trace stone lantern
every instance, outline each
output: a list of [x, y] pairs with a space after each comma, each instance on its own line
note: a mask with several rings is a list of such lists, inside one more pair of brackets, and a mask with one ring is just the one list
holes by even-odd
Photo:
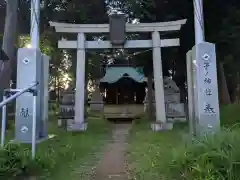
[[62, 93], [60, 101], [60, 111], [58, 121], [58, 126], [61, 127], [67, 128], [67, 125], [69, 121], [73, 121], [75, 112], [74, 108], [75, 102], [75, 92], [69, 89], [63, 92]]
[[103, 112], [104, 103], [103, 98], [100, 92], [100, 87], [99, 89], [100, 81], [98, 80], [96, 80], [95, 85], [95, 89], [93, 93], [92, 92], [92, 97], [90, 103], [89, 101], [90, 107], [90, 111], [95, 112]]

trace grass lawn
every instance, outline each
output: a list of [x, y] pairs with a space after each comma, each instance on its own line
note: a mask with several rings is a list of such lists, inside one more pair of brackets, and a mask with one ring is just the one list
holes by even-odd
[[[180, 147], [184, 140], [184, 134], [188, 134], [187, 124], [183, 125], [175, 124], [174, 130], [167, 132], [163, 132], [155, 133], [157, 132], [152, 132], [147, 122], [141, 122], [140, 124], [135, 124], [130, 135], [129, 140], [128, 159], [129, 157], [129, 171], [131, 179], [138, 180], [163, 180], [167, 178], [164, 176], [167, 169], [165, 166], [164, 161], [169, 159], [170, 154], [174, 153], [174, 149]], [[232, 105], [221, 108], [221, 122], [222, 126], [231, 127], [240, 122], [240, 105]]]
[[110, 136], [110, 125], [105, 121], [101, 119], [90, 117], [89, 120], [89, 124], [87, 132], [77, 133], [65, 132], [65, 131], [54, 128], [51, 129], [52, 133], [57, 134], [57, 137], [43, 143], [39, 146], [37, 155], [42, 159], [45, 158], [48, 162], [48, 159], [55, 159], [50, 170], [49, 169], [45, 172], [43, 177], [38, 179], [51, 180], [65, 180], [67, 179], [72, 180], [76, 180], [80, 179], [84, 180], [88, 180], [91, 175], [93, 166], [98, 160], [97, 152], [101, 152], [102, 149]]
[[[108, 122], [99, 118], [99, 116], [89, 117], [88, 123], [88, 130], [85, 132], [67, 132], [62, 129], [57, 127], [57, 122], [53, 123], [52, 118], [49, 124], [49, 134], [53, 134], [57, 135], [57, 136], [38, 145], [37, 150], [37, 167], [41, 166], [41, 173], [35, 172], [39, 174], [38, 175], [37, 180], [80, 180], [89, 180], [92, 172], [92, 168], [99, 159], [98, 155], [101, 151], [107, 141], [110, 137], [110, 132], [111, 128]], [[29, 149], [29, 147], [25, 145], [21, 146], [26, 149]], [[13, 134], [10, 131], [9, 134]], [[29, 155], [31, 153], [28, 151]]]
[[167, 158], [167, 154], [169, 151], [169, 149], [173, 149], [176, 146], [181, 143], [183, 134], [187, 132], [185, 125], [177, 125], [173, 131], [154, 133], [150, 128], [148, 122], [142, 122], [144, 123], [137, 124], [133, 127], [129, 141], [128, 157], [129, 159], [129, 174], [132, 180], [161, 180], [165, 178], [161, 170], [164, 165], [164, 159]]

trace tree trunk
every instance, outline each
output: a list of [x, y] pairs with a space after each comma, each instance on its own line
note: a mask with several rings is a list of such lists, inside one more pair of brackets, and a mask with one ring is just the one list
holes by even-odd
[[231, 101], [229, 93], [227, 84], [225, 75], [224, 70], [223, 63], [220, 63], [219, 66], [220, 83], [220, 102], [223, 104], [230, 104], [231, 102]]
[[236, 82], [235, 93], [234, 91], [235, 97], [234, 103], [236, 104], [239, 104], [240, 98], [240, 83], [239, 82], [240, 78], [240, 74], [238, 71], [237, 73]]
[[4, 31], [2, 49], [6, 54], [8, 56], [9, 60], [6, 61], [0, 60], [0, 65], [1, 69], [0, 76], [0, 91], [1, 91], [5, 88], [9, 88], [10, 84], [12, 69], [12, 65], [17, 62], [16, 61], [16, 49], [15, 45], [17, 36], [17, 26], [18, 4], [18, 0], [8, 0], [7, 2], [7, 6]]
[[[2, 101], [3, 95], [3, 91], [4, 89], [9, 87], [12, 75], [12, 64], [13, 66], [15, 62], [16, 64], [16, 51], [15, 46], [17, 29], [17, 25], [18, 5], [18, 0], [8, 0], [7, 3], [6, 13], [4, 29], [4, 33], [2, 45], [2, 50], [8, 58], [0, 59], [0, 102]], [[8, 120], [7, 127], [7, 128], [10, 127], [9, 121]], [[8, 111], [8, 113], [12, 113], [10, 112]], [[11, 109], [14, 110], [14, 109], [15, 108]]]

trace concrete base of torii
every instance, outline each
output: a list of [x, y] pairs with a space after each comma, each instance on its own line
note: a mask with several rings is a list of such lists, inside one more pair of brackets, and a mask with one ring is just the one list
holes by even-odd
[[[152, 130], [155, 132], [161, 131], [172, 130], [173, 128], [173, 123], [171, 122], [167, 122], [163, 123], [159, 122], [154, 122], [156, 123], [153, 123], [150, 125]], [[148, 95], [147, 93], [144, 101], [144, 107], [145, 111], [143, 112], [147, 112], [148, 106]], [[153, 90], [153, 102], [154, 112], [156, 112], [155, 99], [155, 93]]]
[[83, 123], [83, 124], [72, 122], [68, 122], [67, 129], [67, 131], [72, 131], [72, 132], [76, 131], [77, 132], [82, 131], [86, 131], [87, 129], [88, 123]]
[[172, 130], [173, 128], [173, 123], [167, 123], [169, 122], [165, 123], [159, 123], [161, 122], [157, 123], [153, 123], [151, 124], [151, 128], [154, 132], [165, 131]]

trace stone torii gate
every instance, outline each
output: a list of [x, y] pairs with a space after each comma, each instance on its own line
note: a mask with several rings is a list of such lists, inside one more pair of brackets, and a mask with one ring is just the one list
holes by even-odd
[[[173, 39], [161, 39], [160, 34], [161, 32], [172, 31], [176, 31], [180, 30], [181, 26], [186, 23], [186, 19], [174, 21], [169, 22], [149, 23], [130, 24], [126, 23], [122, 24], [122, 28], [124, 28], [124, 32], [131, 33], [139, 33], [143, 32], [148, 33], [152, 33], [152, 39], [148, 40], [128, 40], [121, 45], [117, 45], [110, 41], [86, 41], [85, 34], [90, 33], [111, 33], [111, 28], [114, 28], [110, 20], [110, 24], [74, 24], [66, 23], [50, 22], [50, 26], [55, 27], [56, 32], [69, 33], [77, 33], [77, 41], [61, 40], [58, 41], [58, 47], [66, 49], [77, 49], [76, 91], [75, 96], [75, 114], [74, 123], [70, 126], [72, 130], [79, 131], [86, 130], [87, 126], [84, 117], [85, 75], [85, 66], [86, 60], [85, 53], [86, 49], [100, 49], [123, 48], [152, 48], [153, 54], [154, 80], [155, 89], [156, 107], [156, 123], [152, 124], [152, 129], [156, 131], [164, 129], [172, 129], [172, 124], [167, 122], [166, 117], [164, 95], [164, 90], [162, 69], [161, 48], [166, 47], [179, 46], [181, 41], [177, 38]], [[121, 25], [118, 24], [117, 28], [121, 28]]]

